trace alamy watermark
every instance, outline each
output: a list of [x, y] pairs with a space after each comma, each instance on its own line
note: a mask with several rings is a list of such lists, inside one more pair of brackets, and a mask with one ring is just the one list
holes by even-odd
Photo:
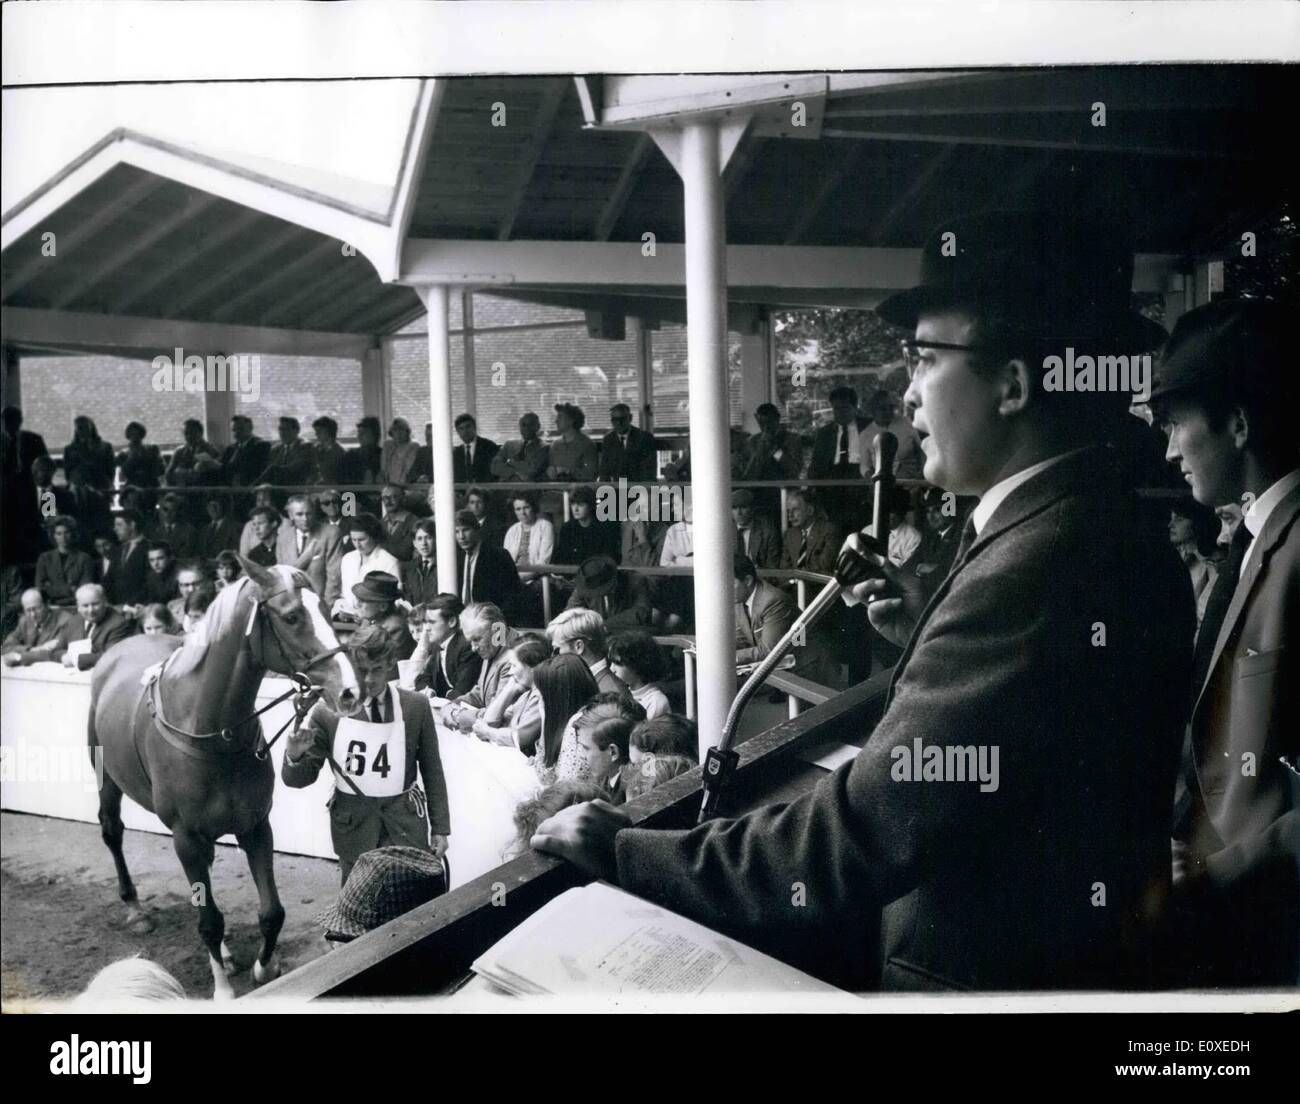
[[1064, 357], [1051, 355], [1044, 358], [1043, 390], [1049, 392], [1131, 392], [1136, 403], [1145, 403], [1150, 396], [1152, 375], [1152, 359], [1150, 354], [1136, 355], [1101, 356], [1077, 355], [1072, 347], [1067, 347]]
[[595, 488], [595, 517], [598, 522], [671, 522], [683, 519], [692, 506], [691, 486], [674, 486], [630, 484], [626, 478], [620, 477], [617, 484], [603, 483]]
[[36, 743], [31, 743], [21, 737], [0, 747], [0, 781], [6, 784], [23, 783], [55, 784], [80, 786], [84, 793], [98, 793], [103, 785], [103, 753], [101, 748], [71, 747], [51, 747]]
[[156, 392], [232, 392], [238, 394], [242, 402], [256, 402], [260, 396], [260, 358], [257, 354], [216, 355], [200, 356], [196, 354], [185, 355], [182, 348], [177, 347], [172, 355], [159, 355], [150, 363], [153, 370], [152, 387]]
[[892, 780], [908, 782], [979, 782], [980, 792], [995, 792], [999, 787], [999, 747], [995, 745], [925, 745], [921, 738], [913, 738], [911, 748], [900, 744], [891, 749], [891, 757], [894, 761], [891, 771]]

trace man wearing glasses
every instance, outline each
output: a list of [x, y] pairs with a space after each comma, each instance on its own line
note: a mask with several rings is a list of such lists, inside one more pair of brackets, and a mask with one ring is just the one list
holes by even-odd
[[[840, 985], [898, 990], [1136, 988], [1153, 983], [1156, 903], [1167, 899], [1170, 877], [1169, 827], [1195, 625], [1190, 586], [1168, 543], [1142, 531], [1133, 484], [1107, 445], [1132, 395], [1045, 391], [1044, 356], [1066, 353], [1131, 354], [1153, 347], [1160, 335], [1130, 310], [1132, 253], [1109, 227], [1048, 213], [958, 219], [940, 230], [922, 252], [921, 286], [893, 296], [877, 309], [887, 320], [913, 331], [906, 402], [923, 437], [925, 479], [954, 494], [979, 497], [951, 571], [925, 606], [916, 579], [894, 568], [854, 589], [877, 629], [904, 647], [881, 718], [858, 755], [797, 800], [685, 831], [636, 830], [622, 811], [599, 802], [574, 806], [541, 825], [533, 844]], [[955, 764], [997, 751], [997, 781], [981, 781]], [[910, 769], [919, 752], [935, 769]]]

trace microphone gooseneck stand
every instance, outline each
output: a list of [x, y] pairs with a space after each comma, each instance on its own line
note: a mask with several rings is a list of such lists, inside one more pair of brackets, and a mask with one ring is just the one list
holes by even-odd
[[718, 744], [707, 751], [703, 770], [703, 798], [697, 823], [702, 823], [716, 816], [721, 793], [740, 758], [732, 746], [741, 715], [753, 696], [794, 645], [821, 619], [844, 591], [881, 572], [881, 567], [887, 558], [889, 510], [895, 482], [893, 469], [898, 443], [895, 435], [886, 431], [877, 435], [874, 445], [874, 468], [873, 523], [869, 531], [864, 529], [848, 538], [839, 555], [834, 575], [802, 612], [786, 633], [751, 674], [737, 694], [728, 712]]

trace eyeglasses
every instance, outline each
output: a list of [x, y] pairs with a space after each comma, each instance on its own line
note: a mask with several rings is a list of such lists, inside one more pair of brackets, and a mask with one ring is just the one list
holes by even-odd
[[915, 379], [926, 356], [921, 350], [942, 350], [972, 352], [991, 351], [991, 347], [986, 345], [973, 345], [949, 343], [936, 341], [918, 341], [914, 339], [901, 339], [900, 344], [903, 360], [909, 380]]

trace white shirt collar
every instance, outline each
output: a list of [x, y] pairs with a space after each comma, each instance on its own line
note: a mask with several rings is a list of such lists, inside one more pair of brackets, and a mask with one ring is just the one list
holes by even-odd
[[1300, 484], [1300, 468], [1297, 468], [1271, 485], [1265, 492], [1251, 502], [1243, 516], [1243, 522], [1253, 538], [1257, 538], [1264, 528], [1270, 515], [1280, 502]]
[[1021, 470], [997, 483], [983, 495], [972, 513], [973, 524], [977, 535], [981, 533], [996, 510], [1015, 489], [1046, 470], [1069, 457], [1081, 452], [1083, 447], [1060, 454]]
[[746, 600], [745, 604], [752, 621], [753, 613], [753, 603], [758, 591], [758, 585], [756, 585], [754, 589]]

